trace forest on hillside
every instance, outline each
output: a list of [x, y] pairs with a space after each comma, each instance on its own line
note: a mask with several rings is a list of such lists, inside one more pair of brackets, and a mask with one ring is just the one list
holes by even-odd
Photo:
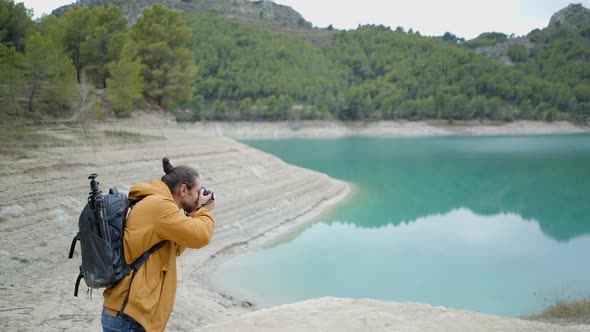
[[[0, 0], [0, 120], [4, 122], [51, 117], [64, 118], [83, 113], [99, 118], [111, 113], [117, 116], [127, 116], [135, 110], [157, 107], [173, 112], [183, 121], [214, 120], [282, 120], [315, 119], [366, 120], [398, 119], [499, 120], [508, 121], [520, 119], [589, 121], [590, 117], [590, 20], [582, 21], [575, 29], [565, 26], [555, 26], [533, 31], [523, 39], [534, 46], [517, 42], [514, 36], [486, 32], [471, 41], [464, 41], [449, 33], [439, 38], [422, 36], [418, 33], [374, 25], [361, 26], [354, 30], [332, 32], [329, 42], [315, 44], [305, 39], [210, 14], [171, 11], [158, 4], [144, 9], [142, 16], [131, 26], [118, 7], [112, 5], [92, 7], [72, 6], [60, 17], [50, 15], [34, 20], [22, 3], [16, 4], [11, 0]], [[476, 48], [510, 42], [508, 65], [476, 52]]]

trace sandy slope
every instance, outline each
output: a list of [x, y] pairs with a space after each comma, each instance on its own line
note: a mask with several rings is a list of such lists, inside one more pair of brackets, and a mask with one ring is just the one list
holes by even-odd
[[[132, 183], [159, 178], [162, 174], [160, 159], [166, 155], [175, 164], [192, 165], [200, 171], [205, 185], [216, 192], [217, 204], [216, 214], [217, 227], [213, 242], [203, 250], [188, 250], [179, 260], [179, 282], [176, 303], [167, 331], [192, 331], [209, 323], [208, 330], [239, 330], [244, 323], [251, 330], [281, 330], [289, 327], [293, 330], [360, 330], [360, 321], [399, 325], [395, 330], [430, 331], [430, 327], [444, 321], [447, 330], [459, 330], [465, 326], [498, 326], [498, 331], [521, 330], [590, 330], [584, 326], [573, 329], [448, 309], [444, 310], [423, 305], [337, 299], [321, 299], [254, 313], [230, 324], [230, 321], [257, 309], [247, 301], [211, 287], [211, 271], [226, 258], [254, 247], [311, 220], [329, 206], [338, 202], [351, 191], [348, 185], [322, 174], [286, 164], [278, 159], [237, 142], [227, 136], [242, 137], [335, 136], [367, 133], [366, 125], [338, 126], [327, 123], [303, 123], [294, 131], [291, 124], [215, 124], [177, 125], [167, 118], [144, 116], [124, 122], [89, 126], [90, 139], [82, 131], [40, 129], [47, 137], [34, 148], [21, 149], [17, 147], [2, 155], [0, 162], [0, 315], [0, 331], [94, 331], [100, 329], [99, 313], [103, 297], [97, 290], [91, 299], [73, 297], [73, 287], [79, 264], [79, 249], [74, 261], [66, 258], [70, 243], [77, 230], [77, 219], [89, 189], [87, 175], [98, 172], [103, 191], [113, 185], [126, 191]], [[373, 133], [423, 135], [463, 133], [472, 129], [410, 123], [394, 124], [374, 124]], [[567, 124], [555, 124], [549, 132], [587, 132], [588, 128], [580, 128]], [[353, 312], [361, 318], [349, 321], [353, 317], [339, 312]], [[538, 128], [526, 123], [529, 133], [536, 132]]]
[[[348, 192], [348, 185], [319, 173], [288, 165], [273, 156], [255, 150], [228, 138], [207, 136], [191, 129], [180, 129], [174, 126], [154, 126], [153, 121], [141, 120], [113, 127], [91, 127], [94, 145], [79, 132], [52, 131], [47, 134], [68, 141], [57, 146], [51, 146], [3, 156], [0, 165], [0, 265], [0, 331], [61, 330], [99, 330], [100, 292], [95, 292], [92, 300], [72, 297], [80, 257], [70, 261], [66, 257], [71, 240], [77, 231], [77, 219], [89, 190], [87, 176], [93, 172], [98, 172], [103, 191], [114, 185], [126, 191], [132, 183], [162, 177], [161, 158], [167, 155], [174, 164], [192, 165], [200, 171], [205, 185], [216, 192], [217, 204], [216, 216], [217, 226], [213, 242], [203, 250], [188, 250], [180, 259], [180, 279], [175, 312], [169, 323], [170, 330], [192, 331], [195, 326], [230, 318], [243, 312], [239, 303], [211, 290], [199, 274], [206, 270], [203, 266], [213, 255], [245, 248], [263, 234], [271, 234], [306, 220]], [[145, 136], [111, 137], [105, 139], [115, 143], [107, 144], [99, 136], [105, 129], [118, 132], [119, 128], [141, 133]]]
[[388, 302], [366, 299], [320, 298], [262, 310], [245, 315], [234, 321], [207, 326], [202, 330], [206, 332], [237, 331], [243, 332], [300, 331], [411, 331], [446, 332], [464, 331], [475, 332], [503, 332], [514, 331], [525, 332], [588, 331], [588, 327], [580, 326], [558, 327], [558, 326], [512, 318], [507, 318], [461, 310], [451, 309], [418, 303], [404, 303]]

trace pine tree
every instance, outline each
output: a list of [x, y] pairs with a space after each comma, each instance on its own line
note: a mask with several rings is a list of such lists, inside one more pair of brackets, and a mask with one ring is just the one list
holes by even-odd
[[26, 37], [33, 24], [31, 18], [33, 12], [25, 8], [23, 2], [16, 4], [12, 1], [0, 0], [0, 42], [8, 47], [14, 47], [17, 51], [22, 53], [24, 50]]
[[193, 95], [197, 68], [194, 62], [192, 52], [186, 47], [192, 34], [179, 14], [168, 10], [159, 4], [155, 4], [152, 8], [144, 9], [142, 16], [130, 30], [131, 43], [135, 56], [141, 58], [143, 66], [142, 73], [144, 80], [144, 94], [146, 98], [165, 108], [179, 102], [191, 100]]
[[77, 82], [81, 83], [81, 73], [85, 65], [81, 56], [81, 46], [82, 44], [90, 33], [91, 29], [92, 14], [89, 8], [76, 5], [67, 12], [64, 17], [65, 37], [65, 46], [71, 57], [72, 62], [75, 67]]
[[3, 73], [0, 77], [0, 108], [3, 114], [20, 118], [20, 112], [19, 97], [24, 94], [25, 83], [24, 76], [25, 71], [24, 66], [24, 57], [22, 53], [17, 52], [15, 48], [9, 48], [2, 44], [0, 44], [0, 73]]
[[27, 36], [24, 62], [26, 71], [28, 102], [28, 111], [31, 113], [37, 113], [41, 110], [49, 111], [52, 115], [57, 115], [62, 113], [70, 108], [75, 89], [75, 69], [72, 65], [70, 59], [62, 52], [61, 48], [54, 43], [53, 39], [38, 32], [34, 32]]
[[105, 88], [108, 75], [108, 64], [119, 59], [123, 47], [126, 40], [127, 20], [123, 17], [119, 8], [110, 4], [107, 8], [99, 6], [92, 8], [92, 16], [91, 27], [89, 33], [80, 45], [80, 62], [84, 64], [84, 68], [89, 78], [98, 87]]
[[120, 60], [109, 64], [109, 71], [110, 77], [106, 79], [107, 86], [105, 92], [107, 98], [112, 105], [114, 111], [117, 116], [128, 116], [136, 106], [140, 106], [143, 101], [143, 79], [141, 75], [142, 64], [140, 58], [133, 59], [128, 49], [125, 49], [122, 54]]

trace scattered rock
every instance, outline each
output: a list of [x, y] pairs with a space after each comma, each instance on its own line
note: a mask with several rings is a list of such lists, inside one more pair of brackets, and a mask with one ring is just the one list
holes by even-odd
[[9, 205], [11, 206], [7, 206], [0, 208], [0, 215], [12, 218], [17, 218], [21, 217], [25, 215], [24, 211], [25, 212], [24, 208], [19, 205]]

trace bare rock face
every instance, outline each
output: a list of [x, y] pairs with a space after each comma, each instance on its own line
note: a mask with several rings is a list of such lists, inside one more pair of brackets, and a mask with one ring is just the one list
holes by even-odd
[[561, 27], [570, 30], [578, 31], [586, 27], [590, 27], [590, 9], [586, 8], [581, 4], [570, 4], [570, 5], [554, 14], [550, 19], [549, 28], [557, 28]]
[[497, 61], [505, 65], [512, 65], [513, 63], [508, 54], [511, 46], [516, 45], [520, 45], [524, 46], [527, 52], [535, 46], [528, 38], [524, 37], [519, 37], [507, 41], [493, 46], [487, 47], [480, 47], [476, 49], [477, 53], [484, 55]]
[[[576, 34], [580, 33], [584, 36], [590, 36], [590, 9], [586, 8], [581, 4], [571, 4], [556, 13], [551, 17], [548, 27], [539, 31], [537, 28], [537, 32], [543, 35], [550, 35], [562, 29], [566, 29]], [[480, 47], [476, 49], [477, 53], [484, 55], [505, 65], [511, 65], [513, 64], [508, 54], [511, 46], [516, 45], [523, 45], [528, 54], [532, 48], [539, 47], [543, 47], [535, 44], [534, 39], [532, 39], [528, 36], [509, 39], [505, 42], [488, 47]]]
[[256, 23], [265, 26], [269, 25], [271, 26], [305, 28], [311, 27], [311, 23], [307, 21], [296, 11], [290, 7], [274, 3], [273, 1], [267, 0], [237, 0], [229, 1], [207, 0], [166, 0], [162, 1], [148, 0], [78, 0], [77, 4], [91, 8], [97, 6], [112, 4], [118, 6], [132, 25], [140, 17], [143, 9], [151, 6], [155, 3], [159, 3], [171, 10], [178, 10], [188, 12], [212, 14], [250, 23]]

